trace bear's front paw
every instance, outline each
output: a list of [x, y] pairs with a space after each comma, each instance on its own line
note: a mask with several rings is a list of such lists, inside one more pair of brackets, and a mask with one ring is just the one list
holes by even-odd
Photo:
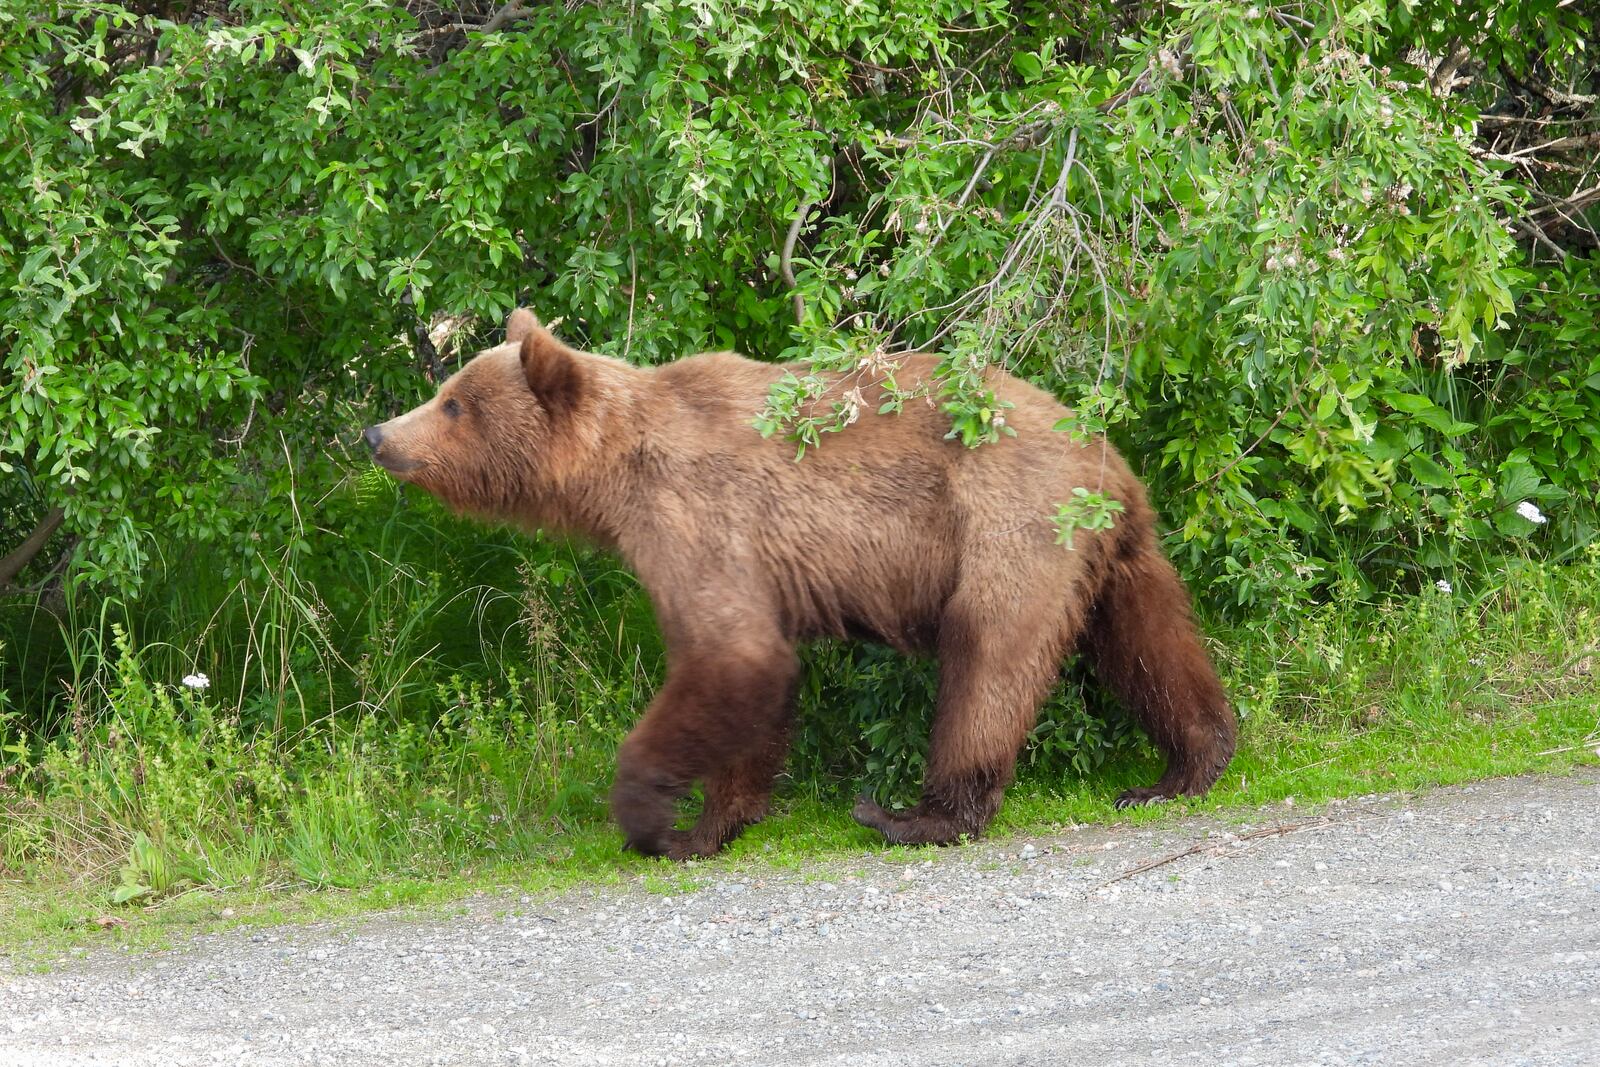
[[720, 850], [716, 845], [698, 839], [691, 831], [672, 830], [667, 837], [660, 855], [672, 861], [681, 862], [714, 857]]

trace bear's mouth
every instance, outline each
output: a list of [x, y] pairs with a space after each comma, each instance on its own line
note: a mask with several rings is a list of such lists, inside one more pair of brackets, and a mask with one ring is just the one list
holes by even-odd
[[404, 477], [415, 473], [425, 467], [425, 463], [411, 457], [391, 455], [380, 449], [373, 457], [375, 463], [397, 477]]

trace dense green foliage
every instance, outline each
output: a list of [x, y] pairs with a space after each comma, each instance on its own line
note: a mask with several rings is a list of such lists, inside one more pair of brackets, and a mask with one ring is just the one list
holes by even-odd
[[[1078, 413], [1061, 432], [1108, 432], [1141, 470], [1172, 532], [1168, 545], [1214, 618], [1309, 618], [1322, 602], [1493, 585], [1505, 556], [1570, 560], [1600, 526], [1600, 112], [1590, 3], [1111, 3], [652, 0], [644, 5], [222, 0], [130, 4], [21, 0], [0, 7], [0, 163], [16, 179], [0, 187], [0, 643], [0, 769], [65, 782], [63, 760], [112, 760], [135, 707], [156, 746], [180, 723], [247, 761], [311, 735], [361, 747], [374, 729], [405, 766], [458, 758], [504, 785], [545, 774], [538, 802], [601, 780], [604, 749], [659, 677], [647, 603], [611, 560], [456, 524], [346, 453], [357, 428], [416, 399], [524, 304], [580, 344], [647, 364], [720, 345], [883, 377], [893, 352], [925, 348], [945, 360], [936, 402], [972, 448], [1009, 432], [978, 371], [999, 362], [1053, 390]], [[892, 793], [915, 781], [932, 674], [868, 648], [816, 649], [797, 768], [865, 775]], [[1130, 739], [1126, 724], [1071, 690], [1053, 697], [1031, 754], [1050, 768], [1094, 769]], [[819, 409], [803, 372], [785, 380], [751, 422], [811, 449], [868, 411]], [[1116, 520], [1118, 504], [1091, 487], [1059, 507], [1063, 538]], [[298, 808], [242, 763], [257, 812]], [[602, 739], [562, 778], [564, 729]], [[211, 693], [176, 696], [175, 679], [201, 669]], [[40, 762], [38, 741], [65, 735], [78, 746]], [[461, 707], [503, 732], [481, 747]]]
[[[1246, 606], [1345, 576], [1378, 585], [1535, 530], [1513, 507], [1533, 499], [1552, 512], [1544, 540], [1567, 547], [1592, 536], [1596, 485], [1596, 271], [1582, 252], [1595, 172], [1585, 5], [1179, 4], [1142, 13], [953, 3], [546, 5], [471, 33], [491, 12], [331, 0], [290, 8], [260, 0], [143, 15], [105, 3], [10, 5], [0, 16], [9, 183], [0, 204], [0, 331], [6, 372], [3, 506], [15, 531], [50, 505], [64, 508], [76, 572], [100, 586], [133, 588], [160, 544], [224, 544], [227, 565], [285, 537], [287, 471], [329, 485], [338, 474], [322, 457], [363, 413], [408, 397], [522, 301], [592, 347], [651, 362], [709, 346], [854, 363], [904, 345], [947, 354], [946, 405], [962, 438], [976, 444], [996, 432], [971, 363], [1003, 361], [1050, 386], [1138, 457], [1182, 542], [1189, 572]], [[1532, 172], [1481, 146], [1514, 86], [1542, 79], [1551, 128], [1581, 142]], [[1563, 217], [1574, 255], [1535, 267], [1507, 230]], [[774, 397], [776, 419], [805, 438], [848, 415], [808, 410], [802, 387]], [[1432, 80], [1459, 44], [1471, 84], [1454, 93]], [[802, 206], [799, 255], [779, 263], [788, 228]], [[781, 273], [793, 269], [805, 319], [797, 326]], [[456, 331], [442, 359], [416, 333]], [[1528, 208], [1586, 188], [1556, 213]]]

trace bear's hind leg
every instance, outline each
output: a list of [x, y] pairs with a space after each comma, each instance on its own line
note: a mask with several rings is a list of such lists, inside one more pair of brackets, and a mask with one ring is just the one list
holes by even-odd
[[[705, 655], [674, 657], [667, 681], [638, 725], [619, 748], [611, 808], [630, 849], [646, 855], [664, 855], [677, 860], [713, 854], [744, 827], [763, 815], [773, 778], [786, 750], [786, 730], [798, 668], [792, 649], [785, 646], [762, 649], [727, 650]], [[689, 832], [675, 829], [676, 803], [698, 779], [706, 783], [705, 807], [698, 823]]]
[[1161, 553], [1152, 537], [1113, 562], [1099, 592], [1084, 638], [1084, 649], [1097, 679], [1123, 701], [1168, 760], [1164, 774], [1153, 786], [1127, 790], [1116, 799], [1120, 809], [1182, 796], [1202, 796], [1220, 777], [1232, 757], [1236, 741], [1236, 721], [1192, 617], [1188, 594], [1171, 563]]
[[948, 844], [979, 835], [996, 815], [1013, 774], [1016, 758], [1041, 704], [1059, 675], [1060, 659], [1076, 631], [1070, 616], [1064, 626], [1062, 612], [1053, 610], [1031, 619], [1004, 619], [954, 607], [941, 625], [939, 643], [940, 687], [922, 796], [915, 808], [891, 813], [866, 796], [859, 799], [851, 815], [857, 822], [877, 830], [895, 844]]

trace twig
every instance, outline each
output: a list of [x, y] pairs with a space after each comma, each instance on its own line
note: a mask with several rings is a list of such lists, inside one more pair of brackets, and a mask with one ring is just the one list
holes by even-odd
[[218, 254], [231, 269], [245, 272], [264, 282], [267, 280], [251, 266], [239, 263], [230, 257], [214, 234], [211, 239], [214, 248]]
[[997, 148], [992, 146], [984, 152], [966, 185], [956, 201], [950, 215], [941, 226], [939, 232], [930, 244], [930, 250], [937, 246], [979, 183], [983, 175], [995, 156]]
[[1565, 209], [1574, 209], [1584, 207], [1593, 202], [1600, 201], [1600, 184], [1577, 191], [1565, 198], [1551, 201], [1533, 210], [1530, 215], [1540, 215], [1549, 212], [1561, 213]]
[[1519, 235], [1533, 239], [1553, 252], [1559, 259], [1564, 260], [1567, 256], [1567, 251], [1551, 239], [1540, 226], [1530, 220], [1512, 220], [1511, 225], [1513, 232]]
[[1110, 113], [1135, 98], [1146, 94], [1154, 90], [1157, 82], [1155, 75], [1158, 68], [1164, 69], [1175, 79], [1181, 79], [1189, 40], [1186, 35], [1170, 47], [1159, 50], [1157, 59], [1151, 61], [1127, 88], [1097, 106], [1096, 110], [1104, 114]]
[[[801, 230], [808, 216], [819, 201], [808, 198], [800, 204], [791, 223], [781, 250], [779, 268], [781, 277], [786, 286], [793, 291], [792, 304], [797, 325], [803, 324], [805, 308], [804, 297], [798, 290], [798, 284], [792, 268], [793, 253]], [[824, 200], [831, 198], [837, 181], [836, 161], [830, 156], [830, 183], [828, 193]]]
[[1332, 819], [1325, 817], [1298, 823], [1278, 824], [1233, 836], [1230, 841], [1218, 842], [1201, 841], [1184, 850], [1143, 863], [1096, 886], [1097, 890], [1197, 854], [1222, 848], [1233, 843], [1268, 837], [1281, 836], [1308, 830], [1322, 828], [1332, 825]]
[[[241, 446], [251, 430], [256, 412], [257, 404], [256, 398], [252, 395], [244, 425], [237, 436], [231, 438], [225, 437], [220, 439], [224, 445]], [[255, 340], [255, 335], [243, 330], [239, 330], [244, 339], [240, 355], [240, 362], [247, 374], [250, 370], [248, 357]]]
[[1600, 147], [1600, 132], [1562, 137], [1542, 144], [1527, 146], [1495, 158], [1517, 160], [1544, 152], [1563, 152]]
[[815, 205], [815, 201], [809, 199], [801, 202], [791, 223], [780, 254], [780, 275], [785, 285], [793, 291], [792, 302], [796, 323], [803, 324], [805, 308], [804, 297], [798, 290], [798, 284], [792, 268], [792, 257], [799, 234], [808, 215]]
[[1238, 456], [1212, 475], [1195, 483], [1191, 489], [1199, 488], [1219, 479], [1235, 466], [1249, 456], [1279, 424], [1287, 412], [1281, 410], [1269, 426]]
[[1534, 754], [1538, 757], [1542, 757], [1590, 748], [1600, 742], [1600, 734], [1594, 734], [1577, 744], [1548, 749]]
[[1136, 97], [1147, 93], [1151, 90], [1153, 83], [1153, 66], [1146, 68], [1127, 88], [1096, 106], [1096, 110], [1104, 114], [1108, 113], [1122, 106]]

